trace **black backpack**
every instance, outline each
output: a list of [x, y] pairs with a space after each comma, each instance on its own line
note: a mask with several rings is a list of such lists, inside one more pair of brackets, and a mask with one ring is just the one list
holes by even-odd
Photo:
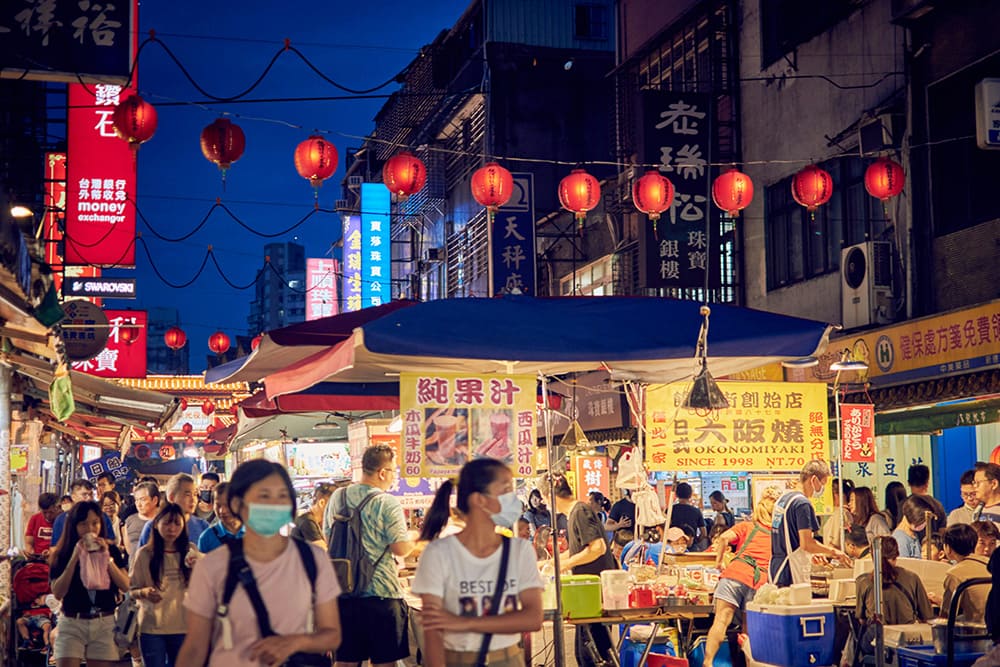
[[388, 544], [374, 563], [363, 545], [363, 532], [362, 511], [371, 500], [382, 492], [374, 491], [365, 496], [355, 508], [350, 508], [347, 503], [347, 488], [336, 491], [330, 502], [337, 501], [339, 493], [339, 504], [335, 506], [334, 522], [332, 527], [329, 545], [329, 554], [342, 591], [342, 595], [348, 597], [359, 597], [365, 592], [373, 579], [376, 568], [385, 556], [389, 548]]

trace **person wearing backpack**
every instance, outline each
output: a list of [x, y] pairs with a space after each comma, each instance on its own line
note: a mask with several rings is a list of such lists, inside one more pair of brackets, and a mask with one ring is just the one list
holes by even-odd
[[295, 507], [295, 491], [287, 472], [282, 465], [259, 458], [239, 465], [230, 480], [228, 504], [233, 514], [242, 520], [246, 531], [242, 540], [236, 540], [204, 556], [195, 564], [185, 600], [187, 634], [177, 658], [176, 665], [219, 667], [331, 664], [324, 654], [336, 649], [342, 637], [337, 602], [340, 588], [325, 552], [313, 546], [281, 535], [279, 531], [291, 523]]
[[424, 629], [424, 665], [431, 667], [489, 664], [493, 667], [519, 667], [525, 663], [519, 644], [520, 633], [539, 631], [543, 620], [542, 587], [534, 550], [531, 541], [504, 537], [497, 533], [497, 526], [510, 528], [521, 514], [521, 503], [515, 494], [513, 474], [503, 462], [482, 457], [465, 464], [459, 474], [456, 503], [466, 522], [460, 533], [438, 538], [448, 518], [453, 482], [445, 481], [439, 489], [424, 523], [421, 539], [431, 541], [422, 554], [412, 585], [412, 592], [422, 597], [421, 621]]
[[376, 444], [366, 449], [363, 455], [361, 481], [335, 491], [328, 505], [324, 519], [331, 555], [337, 565], [349, 563], [350, 577], [340, 577], [344, 593], [339, 600], [340, 616], [343, 627], [343, 641], [336, 654], [337, 667], [348, 667], [369, 659], [371, 667], [394, 667], [397, 660], [409, 658], [408, 610], [404, 601], [394, 556], [406, 557], [415, 547], [408, 535], [407, 526], [400, 501], [388, 493], [398, 475], [394, 449], [389, 444]]
[[239, 518], [234, 516], [228, 506], [228, 500], [229, 482], [222, 482], [214, 488], [214, 513], [217, 519], [200, 535], [197, 546], [199, 552], [206, 554], [233, 540], [241, 539], [244, 534], [244, 528]]

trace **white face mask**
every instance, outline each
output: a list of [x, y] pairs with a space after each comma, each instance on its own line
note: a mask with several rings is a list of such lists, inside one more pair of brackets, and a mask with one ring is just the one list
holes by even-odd
[[499, 526], [509, 528], [513, 527], [514, 523], [522, 514], [522, 505], [515, 492], [511, 492], [502, 494], [496, 497], [500, 503], [501, 507], [500, 511], [491, 515], [492, 520]]
[[813, 491], [812, 496], [815, 498], [819, 498], [823, 496], [824, 490], [824, 485], [821, 484], [817, 490], [814, 483], [813, 487]]

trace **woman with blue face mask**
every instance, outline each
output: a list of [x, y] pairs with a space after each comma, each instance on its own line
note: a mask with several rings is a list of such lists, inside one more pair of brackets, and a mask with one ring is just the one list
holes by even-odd
[[[244, 539], [233, 541], [201, 558], [194, 567], [185, 601], [187, 634], [176, 661], [179, 665], [207, 665], [211, 667], [282, 665], [294, 654], [324, 654], [340, 645], [341, 634], [337, 599], [340, 589], [328, 556], [318, 547], [282, 536], [280, 530], [291, 524], [295, 509], [295, 491], [284, 466], [265, 460], [255, 460], [242, 464], [233, 474], [228, 491], [229, 509], [245, 526]], [[227, 604], [225, 594], [230, 574], [241, 573], [232, 579], [235, 585]], [[254, 589], [265, 613], [259, 616], [252, 601]], [[264, 637], [261, 620], [264, 616], [272, 633]], [[310, 554], [315, 578], [311, 579], [306, 564]]]
[[[485, 651], [485, 661], [492, 667], [513, 667], [525, 664], [518, 643], [520, 633], [537, 631], [541, 628], [543, 615], [541, 596], [543, 584], [539, 575], [533, 546], [527, 540], [502, 537], [496, 530], [498, 526], [510, 528], [522, 513], [522, 504], [514, 492], [513, 476], [509, 468], [499, 461], [484, 458], [474, 460], [463, 466], [458, 479], [456, 505], [465, 520], [465, 527], [458, 534], [436, 539], [448, 519], [451, 495], [454, 486], [450, 480], [441, 485], [425, 520], [421, 540], [431, 540], [422, 555], [410, 590], [422, 598], [421, 620], [424, 631], [424, 664], [428, 667], [478, 664], [477, 657]], [[507, 553], [506, 569], [500, 594], [496, 594], [505, 549]]]

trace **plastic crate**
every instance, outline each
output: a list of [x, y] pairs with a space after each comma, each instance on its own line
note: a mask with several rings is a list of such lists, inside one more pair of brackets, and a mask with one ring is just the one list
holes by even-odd
[[[898, 667], [944, 667], [947, 662], [947, 655], [936, 653], [933, 645], [924, 645], [922, 646], [914, 646], [900, 647], [896, 649]], [[954, 653], [954, 667], [968, 667], [984, 654], [981, 653]]]

